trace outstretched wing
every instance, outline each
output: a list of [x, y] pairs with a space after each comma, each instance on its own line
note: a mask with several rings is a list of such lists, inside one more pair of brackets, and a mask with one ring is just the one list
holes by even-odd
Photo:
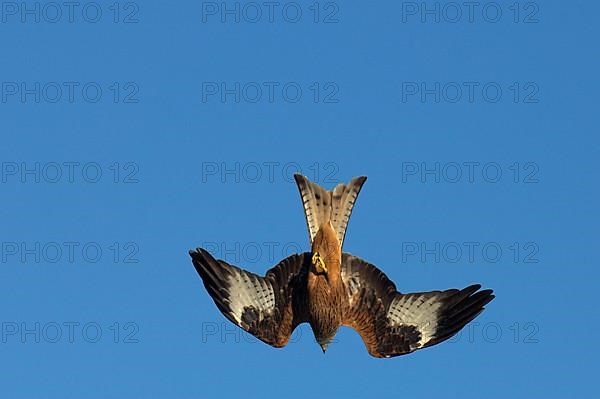
[[342, 257], [342, 279], [346, 287], [349, 301], [349, 306], [344, 316], [344, 325], [354, 328], [361, 336], [370, 354], [376, 357], [391, 357], [409, 353], [441, 342], [453, 336], [483, 311], [485, 305], [493, 299], [492, 290], [480, 290], [481, 285], [472, 285], [461, 290], [455, 289], [419, 293], [403, 294], [397, 292], [395, 285], [386, 275], [374, 266], [357, 257], [344, 253]]
[[310, 258], [305, 254], [293, 255], [283, 260], [262, 277], [229, 264], [224, 261], [215, 259], [203, 248], [190, 251], [193, 263], [208, 292], [223, 315], [235, 324], [264, 342], [275, 347], [282, 347], [286, 345], [292, 332], [297, 325], [306, 321], [306, 284], [307, 262]]

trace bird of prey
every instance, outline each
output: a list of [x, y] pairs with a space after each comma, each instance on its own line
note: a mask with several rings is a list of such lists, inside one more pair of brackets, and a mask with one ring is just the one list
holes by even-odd
[[353, 178], [348, 184], [338, 184], [332, 191], [328, 191], [298, 173], [295, 178], [302, 198], [312, 251], [291, 255], [266, 272], [264, 278], [216, 258], [201, 248], [190, 251], [193, 263], [208, 292], [223, 315], [236, 325], [273, 347], [285, 347], [295, 327], [307, 321], [324, 353], [340, 326], [349, 326], [359, 333], [369, 353], [374, 357], [387, 358], [402, 355], [437, 344], [453, 336], [483, 311], [485, 305], [493, 299], [492, 290], [481, 290], [478, 284], [461, 289], [403, 294], [397, 291], [395, 284], [378, 268], [360, 258], [342, 251], [346, 230], [353, 207], [366, 177]]

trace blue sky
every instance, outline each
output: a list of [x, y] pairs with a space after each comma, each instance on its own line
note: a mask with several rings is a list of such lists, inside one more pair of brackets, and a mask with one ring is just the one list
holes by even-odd
[[[598, 199], [597, 70], [598, 4], [591, 2], [483, 2], [473, 8], [446, 2], [339, 2], [293, 3], [180, 2], [176, 4], [145, 2], [80, 3], [72, 8], [61, 3], [1, 2], [0, 39], [2, 46], [0, 115], [2, 128], [0, 198], [0, 375], [3, 397], [153, 397], [366, 397], [593, 397], [599, 320], [596, 307]], [[497, 297], [476, 321], [450, 342], [388, 361], [370, 358], [356, 332], [342, 328], [325, 356], [304, 324], [287, 347], [276, 351], [236, 329], [219, 314], [192, 266], [187, 251], [200, 245], [233, 263], [260, 274], [291, 252], [309, 249], [300, 198], [290, 176], [297, 170], [328, 187], [357, 175], [368, 175], [350, 222], [344, 249], [377, 265], [405, 292], [462, 287], [476, 282], [495, 290]]]

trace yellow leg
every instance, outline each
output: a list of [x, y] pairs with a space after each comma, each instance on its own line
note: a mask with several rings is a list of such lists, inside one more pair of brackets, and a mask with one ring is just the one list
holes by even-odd
[[312, 258], [312, 262], [316, 269], [318, 273], [327, 273], [328, 271], [324, 261], [320, 255], [319, 252], [315, 252]]

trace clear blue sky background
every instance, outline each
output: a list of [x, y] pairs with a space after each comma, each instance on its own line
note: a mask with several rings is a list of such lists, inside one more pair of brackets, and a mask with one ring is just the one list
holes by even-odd
[[[472, 23], [466, 6], [456, 23], [456, 9], [440, 6], [441, 16], [414, 14], [414, 4], [392, 1], [319, 4], [319, 16], [305, 4], [297, 24], [282, 18], [283, 1], [269, 23], [268, 7], [254, 24], [255, 9], [246, 8], [238, 24], [230, 14], [224, 24], [207, 3], [188, 1], [170, 4], [144, 0], [135, 7], [122, 1], [117, 23], [108, 1], [97, 24], [82, 18], [83, 4], [74, 10], [72, 24], [67, 6], [55, 24], [56, 10], [40, 4], [40, 23], [18, 3], [4, 2], [0, 24], [2, 100], [0, 104], [2, 178], [0, 204], [2, 259], [0, 266], [0, 391], [2, 397], [95, 398], [120, 397], [415, 397], [593, 397], [596, 393], [598, 313], [597, 309], [598, 185], [598, 3], [589, 1], [520, 3], [518, 16], [510, 2], [497, 3], [503, 12], [495, 24], [495, 8], [475, 8]], [[186, 253], [191, 247], [212, 246], [214, 254], [260, 274], [284, 256], [287, 247], [309, 248], [299, 194], [288, 176], [297, 168], [328, 187], [362, 173], [369, 176], [350, 223], [345, 249], [381, 267], [403, 292], [461, 287], [478, 282], [495, 290], [497, 297], [472, 327], [451, 342], [388, 361], [369, 357], [357, 333], [343, 327], [325, 356], [306, 325], [301, 327], [288, 347], [277, 350], [255, 341], [226, 322], [206, 293]], [[205, 91], [240, 82], [240, 100]], [[415, 167], [434, 169], [438, 163], [441, 176], [411, 174]], [[406, 90], [434, 89], [439, 82], [440, 99]], [[277, 82], [271, 102], [264, 82]], [[476, 242], [472, 263], [464, 243]], [[466, 163], [478, 162], [470, 182]], [[472, 102], [465, 82], [476, 82]], [[256, 84], [263, 87], [262, 97], [254, 103]], [[75, 82], [72, 102], [65, 82]], [[294, 103], [294, 87], [300, 87], [303, 95]], [[74, 175], [70, 182], [67, 163], [74, 162]], [[132, 12], [138, 23], [122, 23]], [[94, 7], [87, 7], [87, 19], [94, 19]], [[56, 84], [65, 89], [57, 103]], [[457, 85], [465, 90], [455, 103]], [[103, 95], [92, 103], [97, 86]], [[295, 18], [293, 3], [286, 16]], [[493, 103], [498, 86], [503, 95]], [[63, 176], [55, 179], [58, 163]], [[456, 164], [463, 175], [456, 181]]]

